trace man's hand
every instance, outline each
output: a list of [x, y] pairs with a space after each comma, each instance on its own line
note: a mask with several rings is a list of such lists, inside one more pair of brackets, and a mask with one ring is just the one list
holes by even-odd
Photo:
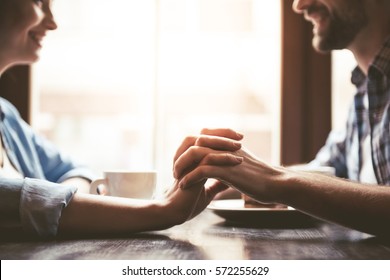
[[[237, 150], [241, 148], [241, 143], [237, 141], [243, 140], [243, 135], [230, 129], [202, 129], [200, 135], [196, 136], [189, 136], [184, 139], [182, 143], [177, 150], [174, 158], [174, 162], [189, 148], [192, 146], [206, 147], [218, 150], [233, 151]], [[227, 139], [222, 139], [222, 137]]]
[[[186, 173], [190, 171], [202, 162], [204, 164], [206, 163], [211, 164], [232, 165], [240, 163], [240, 158], [225, 152], [231, 152], [238, 151], [241, 147], [240, 139], [242, 141], [243, 135], [230, 129], [203, 129], [199, 136], [187, 136], [177, 150], [174, 159], [174, 167], [176, 166], [176, 161], [184, 154], [186, 154], [186, 158], [190, 159], [191, 163], [187, 165], [185, 170], [180, 170], [180, 173], [175, 167], [173, 173], [175, 178], [178, 179]], [[197, 155], [203, 154], [196, 151], [198, 149], [207, 153], [217, 149], [219, 152], [205, 158], [204, 157], [200, 158]]]

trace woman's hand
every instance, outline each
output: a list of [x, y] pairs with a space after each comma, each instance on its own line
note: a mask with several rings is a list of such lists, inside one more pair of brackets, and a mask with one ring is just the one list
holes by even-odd
[[[241, 144], [239, 141], [243, 139], [243, 135], [233, 130], [221, 128], [223, 129], [202, 129], [200, 135], [186, 137], [178, 149], [174, 157], [174, 165], [178, 158], [190, 148], [195, 146], [200, 148], [204, 147], [221, 151], [221, 152], [208, 158], [209, 163], [225, 165], [235, 165], [241, 163], [242, 159], [238, 157], [227, 154], [228, 151], [234, 152], [241, 148]], [[174, 168], [173, 172], [175, 178], [179, 178], [186, 173], [190, 171], [198, 165], [199, 165], [199, 158], [188, 156], [193, 159], [192, 163], [187, 166], [185, 170], [178, 170]], [[206, 178], [199, 182], [201, 184], [205, 184], [207, 180]]]
[[[217, 181], [210, 185], [205, 185], [207, 178], [203, 178], [198, 180], [192, 184], [191, 188], [183, 189], [179, 187], [179, 182], [176, 180], [171, 189], [166, 192], [163, 202], [163, 206], [170, 215], [175, 218], [174, 224], [182, 223], [194, 217], [204, 210], [217, 194], [227, 189], [227, 185]], [[229, 129], [202, 129], [200, 136], [190, 136], [184, 139], [177, 151], [174, 157], [174, 164], [182, 155], [195, 147], [201, 149], [211, 150], [210, 148], [221, 150], [221, 153], [213, 155], [206, 160], [213, 164], [222, 164], [226, 166], [236, 165], [242, 162], [241, 158], [224, 153], [228, 151], [238, 151], [241, 147], [241, 142], [237, 142], [243, 138], [241, 134]], [[174, 177], [179, 179], [180, 175], [190, 171], [201, 163], [202, 159], [194, 157], [188, 156], [187, 159], [189, 159], [183, 169], [174, 169], [174, 173], [178, 170], [181, 174], [175, 173]]]
[[171, 220], [171, 224], [168, 226], [172, 226], [186, 222], [196, 216], [204, 210], [218, 193], [224, 191], [227, 187], [226, 185], [220, 182], [215, 182], [214, 184], [205, 186], [203, 184], [203, 180], [200, 180], [200, 183], [198, 182], [192, 185], [191, 188], [183, 189], [179, 187], [178, 180], [173, 184], [172, 188], [165, 193], [165, 197], [162, 201], [162, 210], [163, 216]]

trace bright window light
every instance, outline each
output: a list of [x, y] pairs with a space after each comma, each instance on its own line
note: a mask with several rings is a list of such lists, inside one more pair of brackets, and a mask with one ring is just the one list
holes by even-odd
[[59, 28], [48, 36], [41, 60], [34, 69], [35, 107], [33, 119], [33, 125], [64, 150], [90, 166], [98, 173], [106, 169], [156, 169], [159, 173], [159, 186], [172, 184], [172, 158], [178, 146], [186, 135], [199, 133], [202, 127], [230, 127], [245, 134], [244, 144], [262, 159], [275, 164], [279, 164], [280, 46], [280, 1], [252, 0], [113, 0], [108, 2], [89, 0], [54, 1], [54, 11]]

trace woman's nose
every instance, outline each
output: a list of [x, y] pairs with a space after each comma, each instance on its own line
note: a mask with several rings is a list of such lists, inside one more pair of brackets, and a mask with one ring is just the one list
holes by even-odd
[[54, 30], [58, 28], [57, 24], [52, 13], [50, 9], [47, 9], [43, 12], [45, 12], [44, 25], [48, 30]]

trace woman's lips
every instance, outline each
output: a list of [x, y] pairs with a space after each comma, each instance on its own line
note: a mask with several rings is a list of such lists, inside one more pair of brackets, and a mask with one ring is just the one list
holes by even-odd
[[45, 35], [43, 34], [41, 34], [33, 32], [29, 32], [29, 36], [36, 45], [40, 48], [42, 47], [41, 43]]

